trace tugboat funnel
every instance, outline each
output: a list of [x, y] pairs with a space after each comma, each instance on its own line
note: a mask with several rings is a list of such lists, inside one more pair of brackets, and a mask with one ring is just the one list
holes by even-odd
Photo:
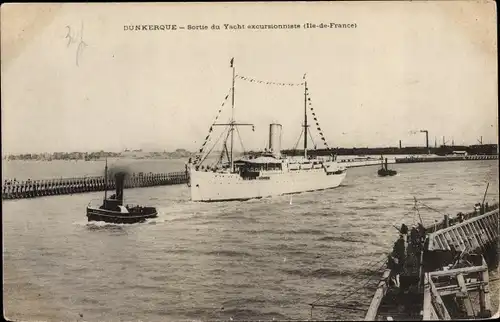
[[121, 206], [123, 203], [123, 195], [125, 174], [124, 172], [120, 172], [115, 174], [116, 192], [116, 199], [119, 203]]

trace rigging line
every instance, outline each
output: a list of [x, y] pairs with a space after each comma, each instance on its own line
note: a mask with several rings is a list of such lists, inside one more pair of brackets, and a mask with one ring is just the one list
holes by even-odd
[[[315, 306], [319, 305], [318, 304], [319, 300], [324, 300], [328, 297], [329, 298], [337, 295], [341, 297], [341, 301], [344, 301], [348, 298], [356, 293], [367, 285], [371, 282], [376, 281], [375, 277], [380, 273], [378, 269], [370, 276], [367, 279], [359, 281], [355, 281], [358, 283], [364, 282], [363, 284], [352, 292], [344, 296], [338, 292], [329, 294], [328, 296], [323, 296], [323, 297], [310, 304], [310, 305]], [[349, 290], [345, 288], [340, 291], [346, 291]], [[352, 290], [352, 285], [348, 285], [349, 286]], [[381, 266], [381, 267], [385, 266], [385, 263]]]
[[301, 133], [298, 139], [296, 144], [295, 145], [293, 150], [297, 150], [298, 145], [302, 137], [302, 135], [304, 131], [303, 128], [301, 132]]
[[[220, 115], [222, 112], [222, 110], [230, 95], [232, 91], [232, 88], [230, 88], [227, 95], [225, 97], [224, 101], [223, 101], [217, 114], [213, 123], [211, 124], [210, 129], [212, 129], [213, 125], [218, 119]], [[210, 135], [212, 131], [209, 130], [209, 137], [205, 142], [210, 138]], [[202, 147], [203, 150], [204, 146], [204, 144]]]
[[264, 81], [249, 77], [238, 75], [236, 75], [235, 78], [238, 78], [244, 80], [248, 82], [254, 83], [258, 83], [268, 85], [288, 86], [300, 86], [305, 84], [303, 83], [288, 83], [280, 82]]
[[227, 134], [225, 139], [224, 140], [223, 148], [221, 153], [221, 157], [219, 161], [218, 159], [217, 161], [214, 165], [214, 167], [218, 165], [220, 163], [222, 163], [222, 159], [225, 151], [228, 162], [232, 162], [231, 161], [227, 145], [227, 141], [231, 132], [234, 129], [229, 128], [229, 130]]
[[333, 308], [342, 309], [358, 311], [366, 311], [368, 307], [367, 305], [366, 308], [353, 307], [342, 305], [316, 305], [313, 307], [324, 307]]
[[210, 150], [205, 155], [202, 159], [199, 164], [201, 165], [206, 159], [208, 156], [212, 151], [215, 147], [215, 146], [218, 142], [224, 133], [226, 132], [227, 128], [222, 132], [221, 133], [216, 141]]
[[[339, 292], [344, 291], [352, 287], [351, 283], [355, 281], [358, 282], [362, 281], [365, 279], [362, 277], [360, 278], [361, 275], [355, 274], [349, 278], [346, 282], [346, 283], [350, 283], [349, 284], [331, 293], [326, 294], [321, 296], [310, 305], [312, 305], [316, 303], [320, 300], [336, 295], [338, 295]], [[375, 261], [375, 260], [366, 264], [367, 267], [368, 265], [368, 269], [372, 268], [384, 261], [387, 259], [386, 255], [384, 254], [380, 259]], [[371, 279], [372, 277], [375, 273], [379, 273], [378, 269], [374, 271], [372, 275], [369, 275], [368, 279]], [[385, 265], [385, 262], [382, 264]]]
[[428, 209], [436, 212], [442, 215], [444, 215], [446, 214], [442, 212], [423, 203], [420, 201], [417, 202], [419, 203], [423, 206]]
[[239, 139], [240, 141], [241, 147], [242, 145], [243, 153], [246, 151], [244, 147], [242, 139], [238, 128], [236, 126], [236, 131]]
[[310, 127], [308, 129], [309, 135], [313, 144], [315, 149], [317, 148], [317, 146], [314, 141], [313, 136], [311, 132]]
[[[371, 281], [372, 281], [374, 275], [375, 277], [375, 274], [362, 285], [356, 289], [350, 294], [342, 299], [343, 300], [345, 300], [351, 296], [355, 294], [360, 290], [366, 286]], [[385, 263], [384, 264], [385, 266]]]
[[223, 144], [223, 149], [222, 147], [221, 152], [218, 158], [218, 160], [217, 158], [213, 164], [212, 162], [212, 167], [213, 167], [220, 163], [220, 161], [221, 163], [224, 156], [224, 154], [227, 150], [227, 148], [226, 144]]

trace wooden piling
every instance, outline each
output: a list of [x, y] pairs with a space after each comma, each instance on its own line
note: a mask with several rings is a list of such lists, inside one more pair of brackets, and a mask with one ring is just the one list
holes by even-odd
[[[71, 194], [88, 192], [103, 191], [106, 184], [104, 177], [85, 177], [81, 178], [72, 178], [44, 180], [43, 181], [37, 180], [19, 181], [6, 180], [2, 188], [2, 200], [26, 198], [32, 198], [55, 195]], [[141, 173], [138, 175], [134, 174], [127, 179], [124, 188], [132, 188], [179, 184], [183, 184], [188, 182], [188, 175], [184, 172], [175, 172], [173, 173], [156, 173], [158, 174], [149, 173], [145, 174]], [[110, 178], [107, 183], [107, 186], [110, 190], [115, 189], [115, 182]]]

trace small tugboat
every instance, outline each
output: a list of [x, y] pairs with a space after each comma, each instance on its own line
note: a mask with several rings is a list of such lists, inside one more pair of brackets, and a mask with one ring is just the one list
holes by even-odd
[[[153, 207], [131, 206], [123, 206], [123, 196], [124, 182], [126, 174], [125, 172], [118, 172], [114, 174], [115, 179], [116, 193], [109, 198], [107, 198], [107, 189], [105, 189], [105, 193], [103, 203], [100, 207], [87, 206], [87, 215], [88, 221], [101, 221], [109, 223], [126, 224], [140, 223], [145, 221], [148, 219], [157, 217], [157, 210]], [[105, 182], [107, 182], [107, 161], [106, 159]]]
[[389, 170], [387, 164], [387, 158], [385, 158], [385, 165], [382, 157], [382, 166], [378, 171], [378, 175], [381, 176], [393, 176], [397, 174], [397, 171], [393, 170]]

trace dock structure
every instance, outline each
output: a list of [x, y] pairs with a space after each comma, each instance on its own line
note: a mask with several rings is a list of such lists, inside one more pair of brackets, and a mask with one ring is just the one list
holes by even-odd
[[[425, 228], [425, 236], [419, 236], [412, 228], [411, 241], [406, 240], [406, 232], [401, 231], [400, 239], [396, 243], [393, 253], [388, 257], [388, 266], [381, 278], [365, 316], [365, 321], [414, 320], [447, 320], [491, 317], [492, 311], [490, 301], [488, 268], [498, 266], [497, 246], [499, 231], [499, 205], [477, 204], [474, 213], [460, 214], [451, 219], [447, 214], [441, 223]], [[404, 246], [402, 253], [397, 246], [400, 240]], [[472, 299], [478, 298], [478, 303]]]
[[395, 158], [395, 163], [412, 163], [433, 162], [456, 161], [467, 161], [490, 160], [498, 160], [498, 155], [450, 155], [446, 156], [413, 156], [407, 157]]
[[[109, 190], [115, 189], [115, 182], [110, 178], [106, 184], [104, 176], [93, 176], [91, 177], [67, 178], [43, 180], [31, 180], [21, 181], [5, 180], [2, 186], [2, 200], [29, 198], [33, 198], [47, 196], [71, 194], [101, 191], [105, 191], [105, 186]], [[188, 182], [188, 174], [185, 172], [173, 172], [169, 173], [146, 173], [132, 174], [125, 179], [124, 188], [132, 188], [147, 187], [167, 185], [184, 184]]]
[[[462, 252], [469, 250], [483, 249], [496, 242], [498, 238], [499, 222], [498, 209], [486, 212], [482, 215], [468, 219], [462, 222], [453, 222], [445, 221], [445, 227], [429, 234], [429, 241], [428, 250], [452, 250]], [[498, 207], [498, 205], [493, 205], [493, 207]], [[491, 207], [487, 206], [487, 209]]]
[[[463, 319], [490, 318], [492, 313], [490, 301], [488, 265], [483, 258], [481, 264], [477, 263], [473, 266], [470, 266], [440, 271], [425, 273], [424, 288], [424, 295], [422, 316], [423, 320], [440, 320]], [[475, 294], [479, 294], [479, 308], [474, 309], [474, 304], [471, 299]]]

